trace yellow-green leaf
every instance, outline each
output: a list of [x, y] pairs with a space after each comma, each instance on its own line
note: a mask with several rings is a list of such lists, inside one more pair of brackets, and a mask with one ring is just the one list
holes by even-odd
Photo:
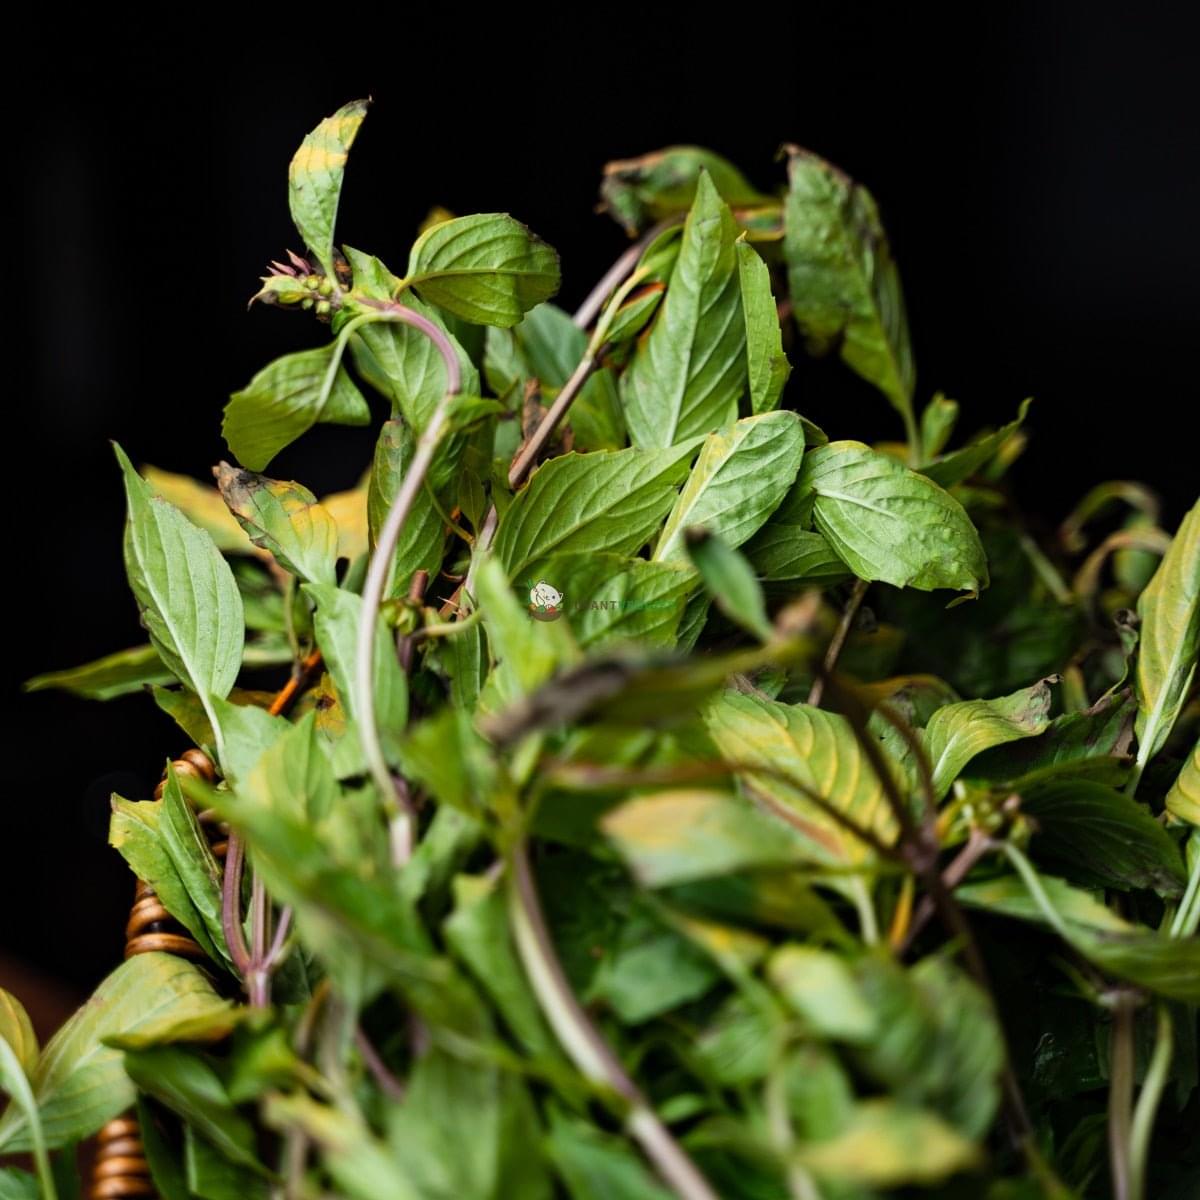
[[18, 1062], [27, 1076], [32, 1074], [37, 1062], [39, 1053], [38, 1042], [28, 1015], [22, 1004], [12, 993], [0, 987], [0, 1035], [11, 1047]]
[[277, 481], [252, 471], [236, 468], [222, 461], [215, 470], [220, 493], [232, 514], [256, 546], [270, 552], [281, 567], [307, 582], [334, 584], [339, 545], [337, 525], [331, 514], [308, 489], [295, 482]]
[[1200, 826], [1200, 740], [1198, 740], [1191, 753], [1184, 763], [1165, 800], [1166, 809], [1174, 816], [1195, 826]]
[[1141, 624], [1136, 680], [1136, 692], [1139, 711], [1134, 725], [1138, 740], [1136, 776], [1163, 745], [1173, 726], [1196, 671], [1197, 654], [1200, 649], [1200, 501], [1185, 516], [1164, 558], [1139, 599], [1137, 609]]
[[329, 277], [334, 277], [333, 260], [334, 231], [345, 166], [349, 151], [367, 111], [369, 100], [364, 99], [350, 102], [325, 119], [307, 135], [289, 165], [289, 205], [296, 228]]

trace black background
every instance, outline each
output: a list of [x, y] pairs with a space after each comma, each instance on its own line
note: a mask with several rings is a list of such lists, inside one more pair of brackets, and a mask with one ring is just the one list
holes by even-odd
[[[118, 960], [132, 880], [105, 840], [109, 792], [148, 796], [166, 755], [183, 749], [176, 728], [142, 697], [101, 705], [52, 694], [20, 695], [21, 679], [142, 641], [121, 561], [122, 492], [107, 438], [118, 438], [135, 460], [202, 476], [224, 453], [219, 409], [270, 358], [323, 337], [305, 317], [245, 306], [267, 259], [298, 243], [286, 213], [286, 164], [305, 131], [347, 99], [370, 93], [376, 100], [351, 157], [338, 236], [402, 269], [416, 226], [429, 207], [511, 211], [563, 252], [563, 304], [576, 304], [625, 243], [615, 225], [592, 211], [601, 164], [678, 141], [704, 143], [734, 159], [762, 189], [781, 180], [775, 149], [789, 139], [822, 153], [868, 184], [879, 199], [906, 285], [922, 398], [940, 388], [963, 403], [963, 433], [1011, 418], [1021, 397], [1035, 395], [1032, 444], [1017, 476], [1027, 507], [1056, 522], [1089, 484], [1111, 477], [1145, 478], [1161, 492], [1171, 528], [1198, 491], [1195, 450], [1200, 184], [1194, 42], [1181, 22], [1113, 7], [1034, 4], [967, 16], [911, 6], [847, 6], [837, 19], [799, 13], [780, 23], [756, 7], [647, 23], [633, 11], [560, 10], [550, 26], [509, 9], [474, 18], [464, 6], [396, 24], [344, 5], [326, 41], [283, 25], [267, 39], [228, 29], [157, 34], [135, 27], [64, 46], [62, 30], [21, 50], [29, 85], [6, 84], [8, 159], [20, 196], [4, 270], [9, 319], [6, 488], [5, 763], [4, 949], [82, 992]], [[898, 437], [900, 426], [884, 402], [831, 365], [798, 370], [793, 401], [837, 437]], [[318, 493], [352, 484], [368, 456], [370, 432], [322, 428], [272, 463], [273, 475], [300, 478]]]

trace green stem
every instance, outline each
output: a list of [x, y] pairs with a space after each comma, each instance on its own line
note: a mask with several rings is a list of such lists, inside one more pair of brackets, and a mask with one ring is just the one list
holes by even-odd
[[1173, 1026], [1170, 1012], [1166, 1004], [1160, 1003], [1157, 1010], [1157, 1034], [1153, 1054], [1134, 1110], [1130, 1135], [1129, 1166], [1131, 1200], [1144, 1200], [1147, 1163], [1155, 1118], [1169, 1073], [1173, 1049]]
[[1170, 927], [1170, 936], [1175, 937], [1189, 937], [1194, 935], [1200, 922], [1200, 831], [1194, 831], [1191, 835], [1191, 839], [1196, 845], [1186, 890]]
[[879, 943], [879, 931], [875, 909], [870, 890], [862, 875], [857, 875], [850, 878], [850, 889], [858, 917], [862, 939], [869, 947]]
[[716, 1194], [646, 1100], [590, 1020], [567, 981], [544, 918], [523, 839], [512, 848], [510, 861], [509, 916], [518, 952], [537, 1001], [565, 1052], [588, 1079], [609, 1089], [626, 1104], [626, 1128], [679, 1200], [717, 1200]]

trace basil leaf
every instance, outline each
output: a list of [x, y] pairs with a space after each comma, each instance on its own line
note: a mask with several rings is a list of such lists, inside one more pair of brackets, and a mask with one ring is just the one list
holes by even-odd
[[411, 248], [406, 283], [417, 290], [424, 299], [472, 323], [508, 327], [518, 324], [524, 313], [554, 295], [560, 285], [559, 255], [548, 245], [508, 214], [492, 213], [452, 219], [428, 228]]
[[500, 520], [494, 544], [495, 554], [513, 579], [520, 579], [554, 554], [586, 552], [634, 553], [649, 541], [675, 500], [675, 489], [686, 474], [694, 445], [647, 451], [636, 449], [564, 455], [541, 466], [511, 503]]
[[777, 407], [792, 368], [782, 348], [782, 337], [776, 301], [772, 293], [769, 269], [757, 251], [742, 237], [736, 244], [742, 307], [745, 322], [750, 404], [752, 413], [765, 413]]
[[923, 735], [924, 747], [930, 761], [935, 794], [940, 799], [946, 795], [963, 769], [976, 755], [1001, 744], [1043, 733], [1049, 727], [1049, 712], [1052, 700], [1050, 685], [1053, 680], [1046, 680], [1008, 696], [990, 700], [971, 700], [942, 706], [931, 716]]
[[823, 354], [835, 349], [852, 370], [880, 389], [904, 419], [906, 431], [916, 429], [912, 407], [915, 373], [901, 284], [874, 198], [866, 189], [817, 156], [791, 146], [788, 165], [789, 188], [784, 209], [784, 249], [794, 316], [812, 353]]
[[297, 483], [277, 481], [251, 471], [235, 468], [222, 461], [215, 470], [218, 487], [229, 509], [255, 545], [269, 552], [283, 569], [307, 582], [334, 584], [338, 547], [338, 530], [333, 517], [308, 489]]
[[255, 471], [262, 471], [278, 453], [319, 422], [357, 426], [369, 423], [370, 409], [340, 362], [329, 383], [330, 372], [339, 352], [336, 340], [329, 345], [282, 356], [258, 372], [244, 389], [233, 394], [224, 411], [222, 434], [231, 452], [243, 466]]
[[654, 561], [687, 561], [683, 537], [686, 526], [702, 526], [733, 549], [749, 539], [777, 507], [795, 479], [804, 450], [804, 435], [799, 419], [791, 412], [771, 412], [737, 421], [729, 430], [709, 435], [661, 533], [653, 555]]
[[152, 642], [167, 667], [206, 704], [214, 697], [223, 698], [229, 693], [240, 671], [244, 641], [244, 619], [241, 597], [230, 569], [218, 551], [210, 535], [191, 524], [178, 510], [160, 497], [139, 477], [122, 449], [114, 447], [124, 475], [128, 509], [124, 546], [127, 575]]
[[[155, 1023], [206, 1013], [214, 1007], [227, 1008], [198, 968], [170, 954], [151, 952], [129, 958], [103, 981], [86, 1004], [74, 1014], [45, 1047], [31, 1081], [48, 1147], [55, 1148], [91, 1136], [107, 1121], [131, 1105], [136, 1094], [122, 1067], [122, 1052], [103, 1044], [109, 1035], [134, 1033]], [[0, 1152], [15, 1153], [29, 1149], [32, 1143], [27, 1117], [10, 1107], [0, 1119]]]
[[896, 838], [896, 824], [883, 787], [864, 755], [847, 719], [804, 704], [787, 705], [727, 691], [705, 711], [705, 726], [725, 761], [744, 767], [738, 776], [752, 789], [792, 813], [812, 861], [828, 865], [859, 864], [876, 856], [872, 848], [812, 801], [813, 793], [887, 844]]
[[1186, 515], [1152, 579], [1139, 599], [1137, 609], [1141, 624], [1136, 680], [1136, 693], [1139, 710], [1135, 725], [1138, 740], [1137, 763], [1138, 774], [1163, 745], [1175, 722], [1196, 672], [1197, 656], [1200, 651], [1200, 501]]
[[105, 700], [142, 691], [149, 685], [171, 683], [174, 678], [153, 646], [145, 645], [113, 653], [79, 666], [40, 674], [24, 682], [23, 689], [30, 692], [58, 688], [88, 699]]
[[289, 166], [289, 204], [293, 221], [304, 242], [313, 252], [328, 277], [334, 278], [333, 254], [334, 230], [346, 159], [369, 105], [369, 100], [356, 100], [347, 104], [325, 119], [305, 137]]
[[702, 172], [666, 295], [652, 326], [621, 379], [621, 396], [631, 441], [642, 448], [670, 446], [729, 424], [736, 416], [738, 400], [746, 385], [745, 326], [742, 316], [733, 219], [707, 174]]
[[815, 448], [804, 457], [796, 491], [812, 494], [814, 525], [858, 577], [923, 590], [946, 588], [977, 592], [988, 584], [987, 563], [978, 533], [958, 501], [926, 477], [908, 469], [891, 458], [855, 441], [842, 441]]
[[1195, 826], [1200, 826], [1200, 741], [1197, 741], [1165, 799], [1166, 810], [1180, 820], [1186, 821]]

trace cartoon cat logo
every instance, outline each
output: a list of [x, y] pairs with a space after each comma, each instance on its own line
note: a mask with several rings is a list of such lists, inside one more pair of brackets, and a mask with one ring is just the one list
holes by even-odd
[[534, 619], [542, 621], [552, 621], [561, 618], [563, 609], [563, 594], [546, 581], [540, 581], [531, 587], [529, 594], [530, 599], [529, 610]]

